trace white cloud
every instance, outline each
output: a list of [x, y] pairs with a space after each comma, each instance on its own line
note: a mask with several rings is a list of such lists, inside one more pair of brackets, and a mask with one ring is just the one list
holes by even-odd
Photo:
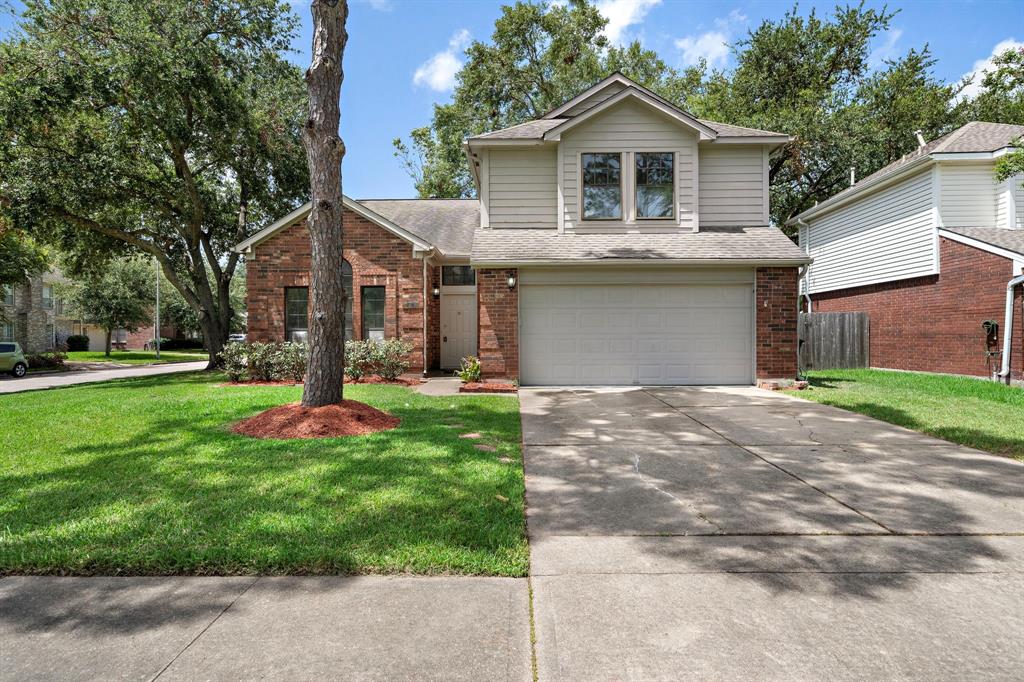
[[371, 8], [378, 11], [389, 12], [394, 8], [393, 0], [367, 0], [367, 1]]
[[608, 21], [604, 34], [612, 44], [622, 45], [630, 41], [626, 31], [628, 27], [642, 23], [651, 9], [660, 4], [663, 0], [598, 0], [596, 6], [598, 10]]
[[876, 47], [871, 53], [868, 60], [869, 67], [873, 69], [881, 67], [886, 60], [893, 59], [897, 54], [898, 50], [897, 45], [903, 33], [903, 29], [895, 28], [886, 33], [886, 37], [882, 44]]
[[996, 44], [988, 57], [975, 61], [971, 70], [964, 74], [961, 78], [973, 78], [967, 86], [960, 94], [960, 98], [972, 99], [981, 93], [982, 83], [985, 72], [993, 69], [993, 58], [998, 55], [1010, 49], [1024, 49], [1024, 43], [1019, 42], [1012, 38], [1008, 38]]
[[452, 36], [446, 50], [437, 53], [417, 68], [413, 77], [413, 83], [417, 86], [426, 86], [433, 90], [440, 92], [450, 91], [455, 87], [456, 81], [455, 77], [463, 64], [461, 54], [470, 43], [470, 32], [466, 29], [461, 29]]
[[738, 29], [746, 25], [748, 17], [735, 8], [726, 17], [715, 19], [716, 28], [699, 34], [686, 36], [675, 41], [675, 45], [681, 52], [682, 61], [685, 66], [691, 66], [696, 64], [703, 58], [710, 67], [723, 67], [727, 64], [730, 53], [729, 44], [734, 32]]

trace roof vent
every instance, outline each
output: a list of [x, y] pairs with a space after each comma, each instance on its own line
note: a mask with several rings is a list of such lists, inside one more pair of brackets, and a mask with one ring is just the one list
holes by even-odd
[[856, 183], [856, 166], [851, 166], [849, 170], [850, 172], [850, 187], [854, 186]]
[[919, 129], [913, 132], [917, 140], [919, 148], [926, 146], [927, 142], [925, 140], [923, 136], [923, 130]]

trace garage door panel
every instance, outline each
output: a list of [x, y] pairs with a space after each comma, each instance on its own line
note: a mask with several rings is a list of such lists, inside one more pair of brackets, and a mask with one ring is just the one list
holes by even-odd
[[624, 284], [522, 285], [520, 295], [522, 380], [526, 384], [673, 384], [750, 383], [752, 378], [752, 287], [748, 284]]

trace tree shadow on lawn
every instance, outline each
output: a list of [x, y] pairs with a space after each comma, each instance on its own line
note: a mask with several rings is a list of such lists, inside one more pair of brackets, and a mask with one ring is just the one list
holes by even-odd
[[[404, 421], [398, 429], [368, 436], [323, 440], [285, 441], [250, 439], [227, 431], [233, 421], [282, 403], [280, 389], [271, 389], [237, 409], [214, 407], [204, 415], [157, 416], [146, 428], [114, 442], [63, 446], [61, 454], [67, 463], [45, 472], [0, 475], [0, 488], [12, 493], [0, 522], [6, 531], [0, 569], [8, 573], [113, 574], [167, 575], [172, 574], [343, 574], [357, 572], [412, 572], [524, 575], [528, 564], [524, 534], [522, 470], [518, 460], [518, 414], [466, 403], [444, 412], [411, 395], [407, 404], [385, 406]], [[474, 441], [457, 437], [464, 431], [476, 431], [499, 448], [496, 453], [477, 450]], [[442, 423], [447, 416], [458, 420], [466, 429], [453, 429]]]

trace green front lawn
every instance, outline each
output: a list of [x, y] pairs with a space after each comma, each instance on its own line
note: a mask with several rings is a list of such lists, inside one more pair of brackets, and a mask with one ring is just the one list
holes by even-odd
[[156, 364], [203, 361], [208, 359], [208, 355], [201, 351], [161, 351], [159, 361], [154, 351], [112, 351], [110, 356], [106, 356], [103, 351], [76, 351], [67, 353], [67, 360], [78, 362], [108, 362], [120, 364]]
[[[427, 397], [401, 386], [363, 385], [345, 387], [346, 397], [366, 402], [403, 419], [398, 429], [368, 436], [326, 440], [274, 441], [252, 439], [229, 432], [231, 423], [273, 406], [300, 399], [301, 388], [225, 386], [221, 375], [192, 374], [101, 383], [0, 397], [0, 573], [135, 574], [277, 574], [393, 572], [525, 575], [528, 567], [518, 400], [505, 396]], [[472, 431], [483, 435], [480, 441], [458, 437]], [[495, 446], [496, 453], [476, 449], [478, 442]]]
[[1024, 390], [989, 381], [961, 377], [861, 369], [857, 370], [822, 370], [809, 373], [810, 388], [792, 395], [857, 412], [947, 440], [998, 454], [1011, 456], [1024, 461]]

